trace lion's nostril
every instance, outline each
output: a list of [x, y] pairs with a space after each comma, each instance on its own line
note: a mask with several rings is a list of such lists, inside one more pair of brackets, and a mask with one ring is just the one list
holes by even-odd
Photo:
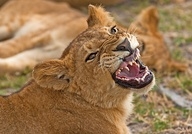
[[124, 46], [119, 46], [118, 45], [117, 50], [122, 51], [126, 50], [126, 47]]
[[125, 40], [115, 48], [117, 49], [115, 50], [120, 51], [128, 51], [132, 53], [133, 52], [133, 48], [132, 50], [130, 43], [126, 37]]

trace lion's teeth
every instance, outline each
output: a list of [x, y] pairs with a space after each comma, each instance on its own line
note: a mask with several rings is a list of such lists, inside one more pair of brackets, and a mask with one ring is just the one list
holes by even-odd
[[116, 75], [120, 74], [121, 72], [120, 68], [117, 72], [116, 70]]
[[135, 60], [133, 60], [128, 63], [128, 64], [132, 66], [134, 64], [138, 65], [137, 64]]
[[144, 78], [146, 77], [142, 77], [140, 80], [143, 82], [144, 82]]
[[129, 71], [129, 69], [126, 65], [125, 69]]
[[144, 81], [145, 77], [150, 73], [148, 72], [144, 73], [146, 74], [141, 78], [141, 81]]
[[133, 61], [129, 62], [130, 65], [132, 66], [133, 65]]
[[135, 62], [136, 65], [139, 69], [140, 65]]
[[131, 66], [134, 64], [135, 64], [135, 60], [131, 60], [133, 61], [129, 62]]

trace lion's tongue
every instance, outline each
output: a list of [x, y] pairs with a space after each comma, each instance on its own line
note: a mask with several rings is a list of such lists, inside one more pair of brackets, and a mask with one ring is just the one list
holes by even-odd
[[133, 64], [134, 65], [128, 65], [130, 64], [127, 65], [128, 69], [127, 68], [123, 68], [119, 74], [117, 76], [122, 78], [131, 79], [132, 79], [137, 77], [139, 73], [139, 69], [137, 65]]

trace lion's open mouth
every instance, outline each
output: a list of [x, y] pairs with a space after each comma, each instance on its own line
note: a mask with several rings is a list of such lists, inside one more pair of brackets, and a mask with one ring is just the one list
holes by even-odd
[[123, 61], [120, 65], [119, 67], [113, 75], [113, 80], [114, 78], [115, 82], [122, 86], [128, 88], [126, 87], [135, 88], [140, 88], [144, 87], [149, 84], [153, 80], [153, 76], [152, 72], [148, 69], [148, 67], [143, 65], [139, 59], [140, 56], [139, 49], [136, 48], [132, 54], [128, 56], [125, 57]]

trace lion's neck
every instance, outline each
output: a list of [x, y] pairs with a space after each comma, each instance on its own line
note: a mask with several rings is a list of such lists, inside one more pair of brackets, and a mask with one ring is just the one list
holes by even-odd
[[[133, 106], [132, 102], [133, 94], [134, 93], [131, 93], [127, 94], [125, 98], [120, 100], [117, 99], [116, 102], [116, 104], [112, 104], [115, 105], [116, 105], [116, 107], [110, 108], [106, 108], [104, 113], [104, 117], [113, 124], [117, 124], [115, 125], [120, 128], [118, 129], [122, 131], [119, 133], [125, 133], [129, 132], [129, 131], [126, 124], [128, 123], [126, 123], [128, 119], [128, 117], [132, 114]], [[111, 106], [113, 105], [111, 104], [107, 104], [105, 105]]]
[[[73, 88], [76, 88], [74, 89], [69, 89], [69, 93], [70, 92], [78, 93], [78, 95], [90, 104], [95, 107], [99, 107], [103, 109], [110, 110], [115, 110], [119, 111], [119, 112], [123, 117], [127, 117], [132, 113], [133, 105], [132, 106], [133, 93], [128, 90], [122, 90], [121, 88], [120, 89], [117, 87], [105, 87], [105, 88], [101, 90], [102, 89], [92, 89], [91, 92], [86, 92], [89, 91], [90, 91], [90, 89], [84, 90], [78, 89], [78, 86], [77, 86]], [[118, 91], [121, 90], [123, 91], [121, 92]], [[106, 92], [101, 92], [101, 91], [105, 91]], [[101, 88], [100, 86], [99, 88]], [[110, 93], [109, 91], [110, 89]]]

